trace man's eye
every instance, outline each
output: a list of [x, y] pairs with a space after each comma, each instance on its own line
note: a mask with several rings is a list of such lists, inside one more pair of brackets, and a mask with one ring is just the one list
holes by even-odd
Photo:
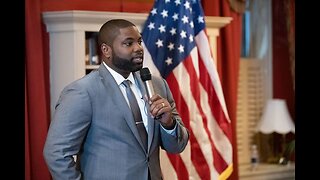
[[124, 45], [127, 46], [131, 46], [132, 44], [132, 42], [125, 42]]

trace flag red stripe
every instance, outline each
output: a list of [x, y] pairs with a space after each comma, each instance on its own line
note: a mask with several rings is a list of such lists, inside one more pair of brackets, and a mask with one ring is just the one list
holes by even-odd
[[202, 180], [209, 179], [210, 179], [210, 170], [208, 165], [206, 161], [202, 151], [201, 150], [200, 146], [195, 137], [192, 130], [191, 129], [192, 136], [190, 136], [191, 150], [191, 159], [198, 173]]
[[[189, 173], [184, 163], [179, 154], [175, 154], [167, 153], [169, 159], [176, 172], [178, 179], [189, 179]], [[183, 110], [182, 112], [183, 112], [188, 112], [188, 107], [182, 105], [183, 104], [178, 102], [183, 102], [183, 97], [181, 97], [181, 93], [180, 95], [178, 84], [170, 83], [173, 81], [167, 79], [171, 76], [169, 75], [170, 76], [166, 79], [173, 96], [176, 102], [176, 107], [178, 112], [181, 112]], [[190, 129], [190, 122], [185, 120], [188, 120], [188, 113], [184, 113], [180, 114], [180, 115], [186, 128], [189, 129]], [[181, 106], [182, 106], [184, 107], [182, 108]]]
[[178, 83], [173, 73], [170, 73], [167, 79], [168, 84], [172, 92], [173, 98], [175, 99], [177, 106], [177, 111], [180, 112], [185, 112], [179, 115], [181, 116], [181, 117], [184, 121], [185, 126], [189, 129], [190, 137], [191, 155], [191, 159], [193, 163], [196, 170], [201, 178], [202, 179], [206, 179], [204, 178], [210, 177], [210, 172], [209, 167], [206, 161], [203, 153], [200, 148], [200, 146], [193, 132], [193, 130], [190, 126], [189, 108], [188, 107], [186, 103], [179, 90]]
[[189, 179], [189, 172], [188, 172], [184, 163], [180, 156], [181, 155], [176, 154], [172, 154], [167, 152], [168, 157], [170, 161], [176, 172], [178, 179]]
[[207, 118], [204, 113], [201, 107], [201, 103], [199, 85], [199, 80], [197, 77], [196, 70], [195, 72], [194, 66], [192, 61], [191, 56], [188, 56], [186, 60], [183, 63], [185, 66], [189, 74], [190, 78], [190, 86], [192, 93], [193, 96], [197, 104], [197, 106], [201, 115], [206, 133], [208, 134], [208, 136], [211, 146], [212, 149], [211, 150], [213, 155], [214, 161], [212, 162], [216, 170], [220, 173], [228, 166], [226, 162], [217, 150], [213, 141], [211, 137], [210, 131], [208, 129], [208, 125]]
[[231, 125], [228, 121], [223, 110], [220, 102], [217, 95], [215, 90], [211, 82], [212, 82], [208, 72], [207, 69], [203, 63], [203, 61], [200, 55], [198, 53], [199, 63], [199, 69], [201, 69], [200, 74], [200, 81], [202, 85], [208, 94], [208, 102], [210, 105], [211, 110], [219, 126], [223, 131], [226, 135], [230, 142], [231, 143], [232, 142], [231, 140], [232, 136]]

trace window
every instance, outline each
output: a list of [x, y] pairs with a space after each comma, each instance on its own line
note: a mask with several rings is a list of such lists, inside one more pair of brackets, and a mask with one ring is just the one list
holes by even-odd
[[237, 139], [239, 164], [246, 164], [250, 162], [250, 148], [252, 144], [257, 144], [259, 148], [259, 139], [255, 131], [255, 127], [260, 119], [263, 108], [267, 99], [272, 98], [272, 40], [271, 33], [272, 29], [271, 22], [272, 18], [271, 9], [271, 0], [246, 0], [246, 10], [243, 14], [242, 37], [242, 43], [239, 78], [238, 91], [237, 120]]

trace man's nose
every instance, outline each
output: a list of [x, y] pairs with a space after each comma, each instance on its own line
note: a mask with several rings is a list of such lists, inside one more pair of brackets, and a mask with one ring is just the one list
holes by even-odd
[[135, 47], [134, 48], [135, 52], [140, 52], [138, 51], [143, 52], [143, 48], [142, 44], [136, 43], [135, 42]]

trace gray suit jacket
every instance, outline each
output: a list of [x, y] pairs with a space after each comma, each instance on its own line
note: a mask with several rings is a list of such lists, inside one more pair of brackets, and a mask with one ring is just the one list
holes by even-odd
[[[49, 129], [46, 142], [44, 148], [44, 157], [53, 178], [62, 180], [71, 179], [102, 180], [122, 180], [131, 179], [147, 180], [148, 168], [149, 167], [152, 180], [162, 179], [159, 157], [159, 146], [171, 153], [179, 153], [183, 151], [188, 141], [189, 137], [188, 131], [184, 126], [178, 113], [171, 93], [165, 80], [157, 77], [152, 77], [152, 82], [155, 92], [166, 98], [172, 106], [173, 116], [177, 123], [176, 132], [176, 136], [170, 135], [161, 128], [159, 122], [154, 120], [152, 117], [148, 116], [148, 152], [145, 151], [134, 121], [131, 111], [116, 82], [107, 69], [101, 63], [100, 67], [89, 74], [65, 87], [61, 94], [56, 106], [55, 112]], [[133, 74], [137, 80], [143, 95], [146, 96], [146, 90], [138, 72]], [[73, 160], [73, 155], [77, 155], [77, 163]]]

